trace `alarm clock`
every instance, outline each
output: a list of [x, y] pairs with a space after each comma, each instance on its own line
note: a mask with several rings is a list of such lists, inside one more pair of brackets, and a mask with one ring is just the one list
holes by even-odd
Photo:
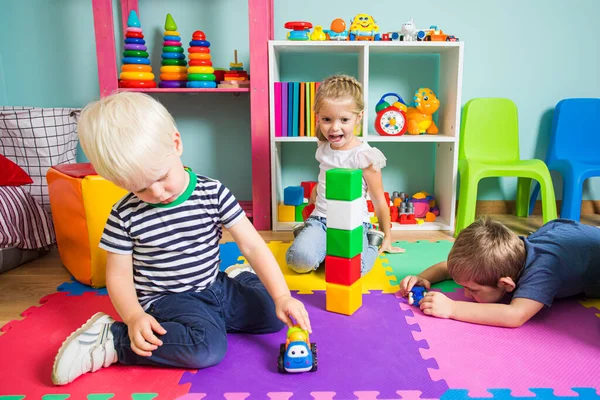
[[[380, 99], [375, 108], [377, 114], [375, 122], [375, 128], [378, 133], [383, 136], [401, 136], [407, 131], [406, 114], [407, 107], [402, 97], [395, 93], [386, 93]], [[393, 96], [397, 98], [397, 101], [390, 105], [385, 99], [387, 96]]]

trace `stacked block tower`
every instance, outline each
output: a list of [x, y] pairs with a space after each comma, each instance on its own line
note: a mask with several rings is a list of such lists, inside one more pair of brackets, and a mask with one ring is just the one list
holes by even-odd
[[326, 310], [350, 316], [362, 306], [361, 257], [363, 245], [363, 214], [364, 200], [362, 196], [362, 169], [331, 169], [326, 172], [327, 226], [325, 269], [326, 287]]
[[230, 63], [230, 70], [225, 72], [223, 78], [222, 82], [217, 86], [220, 88], [250, 88], [250, 83], [249, 78], [247, 72], [243, 68], [243, 63], [239, 62], [238, 63], [237, 50], [234, 50], [234, 61]]
[[177, 26], [171, 14], [167, 14], [164, 29], [164, 33], [162, 55], [160, 80], [159, 87], [164, 88], [185, 88], [187, 81], [187, 73], [185, 56], [180, 34], [177, 30]]
[[118, 84], [119, 88], [155, 88], [156, 84], [150, 63], [142, 29], [137, 13], [131, 9], [127, 22], [127, 27], [125, 33], [124, 48], [121, 71]]
[[215, 71], [212, 65], [210, 50], [210, 42], [207, 41], [204, 32], [197, 30], [192, 34], [192, 39], [189, 43], [190, 47], [188, 49], [190, 62], [189, 63], [187, 79], [188, 79], [187, 86], [189, 88], [215, 88], [217, 87]]

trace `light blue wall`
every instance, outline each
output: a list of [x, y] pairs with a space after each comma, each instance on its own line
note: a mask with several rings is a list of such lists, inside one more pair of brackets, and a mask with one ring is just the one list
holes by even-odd
[[[332, 20], [339, 17], [348, 21], [357, 13], [373, 14], [382, 32], [399, 30], [402, 23], [413, 17], [417, 27], [424, 28], [434, 24], [465, 42], [462, 104], [474, 97], [507, 97], [515, 101], [519, 109], [521, 156], [525, 158], [545, 158], [553, 107], [560, 99], [571, 97], [600, 97], [600, 46], [598, 40], [598, 17], [600, 13], [600, 1], [594, 0], [503, 0], [403, 1], [381, 0], [368, 2], [355, 0], [304, 0], [300, 3], [280, 0], [275, 2], [275, 36], [279, 39], [285, 38], [287, 30], [282, 27], [286, 21], [304, 20], [327, 28]], [[399, 161], [384, 170], [384, 186], [397, 187], [398, 175], [409, 175], [405, 170], [415, 163], [424, 163], [425, 171], [431, 171], [431, 149], [411, 146], [409, 153], [400, 149], [379, 147], [386, 153], [401, 152], [404, 162]], [[479, 199], [515, 199], [516, 179], [491, 179], [481, 181]], [[600, 199], [600, 178], [589, 179], [584, 188], [584, 198]], [[432, 186], [432, 180], [417, 178], [412, 174], [410, 180], [400, 180], [401, 184], [406, 183], [408, 192], [417, 185], [426, 190]], [[413, 85], [429, 84], [429, 75], [425, 72], [421, 81], [416, 81]], [[554, 177], [557, 194], [561, 198], [562, 182]], [[283, 176], [290, 184], [302, 174]], [[408, 95], [402, 88], [390, 87], [388, 91], [396, 91]], [[313, 158], [307, 150], [307, 157]]]
[[[558, 100], [568, 97], [600, 97], [600, 49], [597, 38], [597, 18], [600, 13], [600, 3], [596, 0], [565, 0], [493, 1], [468, 0], [415, 2], [384, 0], [377, 1], [339, 0], [275, 0], [275, 35], [279, 40], [285, 37], [284, 21], [307, 20], [326, 27], [336, 16], [348, 20], [358, 12], [367, 12], [375, 17], [382, 31], [398, 30], [403, 22], [413, 17], [418, 28], [436, 24], [465, 42], [463, 102], [475, 97], [510, 97], [520, 109], [521, 156], [544, 158], [553, 108]], [[45, 107], [81, 107], [98, 96], [98, 88], [91, 0], [0, 0], [0, 105], [29, 105]], [[251, 194], [251, 163], [249, 129], [249, 101], [247, 95], [183, 95], [165, 94], [158, 97], [175, 115], [185, 143], [184, 162], [200, 173], [215, 177], [226, 183], [240, 199], [249, 199]], [[203, 29], [212, 45], [213, 62], [218, 66], [227, 67], [235, 47], [242, 62], [248, 63], [248, 37], [247, 0], [140, 0], [140, 15], [156, 74], [159, 67], [160, 37], [166, 13], [173, 14], [185, 43], [196, 29]], [[380, 147], [387, 154], [403, 153], [403, 160], [390, 163], [385, 176], [385, 186], [396, 186], [397, 178], [404, 176], [409, 190], [429, 189], [432, 184], [432, 148], [419, 145], [409, 149]], [[288, 151], [286, 180], [294, 181], [298, 177], [315, 177], [314, 147], [307, 146]], [[480, 199], [514, 199], [515, 184], [513, 180], [487, 179], [481, 184]], [[285, 62], [288, 76], [307, 76], [315, 65], [309, 58]], [[316, 71], [324, 78], [328, 73], [348, 69], [341, 58], [323, 61]], [[600, 199], [600, 181], [593, 177], [585, 187], [584, 198]], [[416, 85], [428, 82], [433, 72], [420, 71], [421, 79]], [[121, 26], [117, 23], [115, 35], [118, 47], [122, 42]], [[120, 9], [114, 0], [114, 13], [118, 18]], [[560, 199], [561, 180], [555, 180]], [[403, 93], [404, 88], [389, 88]], [[414, 168], [420, 162], [424, 168]]]
[[[0, 14], [3, 20], [0, 26], [0, 105], [28, 105], [44, 107], [81, 107], [98, 97], [99, 91], [91, 0], [0, 0]], [[198, 173], [220, 179], [243, 201], [251, 198], [250, 114], [248, 94], [162, 94], [156, 96], [174, 115], [184, 142], [183, 161]], [[153, 71], [159, 77], [160, 56], [166, 13], [172, 13], [186, 49], [193, 31], [202, 29], [211, 43], [212, 62], [217, 67], [228, 68], [233, 59], [233, 50], [238, 49], [238, 59], [248, 68], [248, 31], [247, 0], [198, 1], [194, 0], [165, 1], [161, 0], [140, 0], [140, 20], [151, 56]], [[115, 26], [115, 38], [118, 51], [122, 52], [123, 34], [119, 21]], [[120, 2], [113, 0], [113, 12], [116, 20], [120, 18]], [[85, 157], [81, 151], [77, 159], [85, 161]]]

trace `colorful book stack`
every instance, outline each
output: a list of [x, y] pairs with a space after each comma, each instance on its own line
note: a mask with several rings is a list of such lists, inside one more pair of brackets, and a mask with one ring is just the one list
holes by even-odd
[[190, 62], [189, 63], [187, 79], [188, 79], [187, 86], [189, 88], [217, 88], [216, 78], [212, 64], [210, 50], [210, 42], [207, 41], [204, 32], [197, 30], [192, 34], [192, 39], [189, 43], [190, 47], [188, 49]]
[[230, 62], [230, 70], [224, 73], [222, 82], [217, 86], [220, 88], [249, 88], [250, 84], [249, 78], [247, 72], [243, 70], [243, 63], [239, 62], [238, 63], [237, 50], [234, 50], [234, 62]]
[[361, 257], [363, 245], [363, 212], [364, 200], [362, 196], [362, 169], [331, 169], [326, 172], [327, 226], [325, 267], [326, 289], [326, 310], [332, 312], [348, 315], [351, 315], [362, 306]]
[[164, 33], [162, 55], [161, 70], [159, 87], [164, 88], [185, 88], [187, 81], [186, 61], [180, 35], [177, 31], [177, 26], [171, 14], [167, 14], [164, 29]]
[[313, 111], [315, 93], [321, 82], [275, 82], [274, 88], [275, 122], [275, 137], [300, 137], [304, 136], [311, 137], [315, 137], [315, 115]]
[[121, 71], [118, 84], [119, 88], [155, 88], [156, 84], [148, 56], [149, 56], [142, 31], [140, 22], [136, 12], [131, 9], [127, 22], [127, 27], [125, 33], [124, 48]]

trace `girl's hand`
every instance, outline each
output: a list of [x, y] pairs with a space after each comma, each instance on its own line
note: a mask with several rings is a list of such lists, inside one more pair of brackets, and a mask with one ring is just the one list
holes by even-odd
[[164, 343], [155, 335], [155, 332], [160, 335], [166, 334], [166, 330], [158, 323], [154, 317], [145, 312], [141, 312], [135, 315], [127, 321], [128, 332], [130, 340], [131, 349], [138, 355], [147, 357], [151, 356], [153, 351]]
[[404, 253], [405, 249], [397, 247], [393, 247], [391, 242], [391, 238], [390, 237], [386, 235], [383, 241], [379, 250], [379, 254], [382, 254], [383, 252], [392, 253]]
[[293, 319], [299, 324], [302, 329], [312, 333], [309, 316], [303, 303], [296, 299], [288, 295], [281, 296], [275, 299], [276, 313], [277, 317], [289, 327], [294, 326]]

